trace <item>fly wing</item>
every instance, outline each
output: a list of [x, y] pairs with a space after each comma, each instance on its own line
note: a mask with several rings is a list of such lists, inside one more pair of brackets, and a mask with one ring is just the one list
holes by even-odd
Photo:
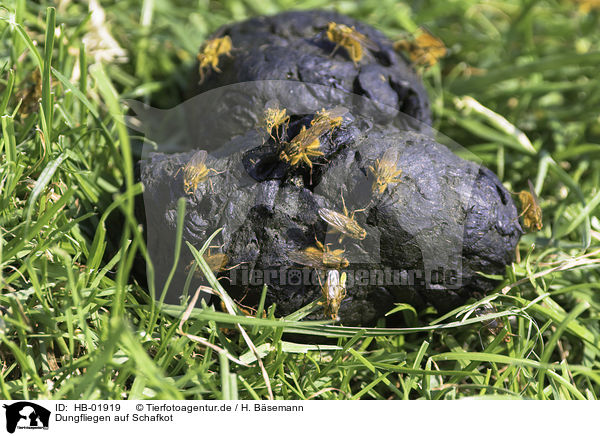
[[381, 159], [381, 164], [397, 167], [399, 159], [399, 157], [398, 150], [394, 148], [388, 148], [384, 153]]
[[346, 224], [349, 219], [345, 216], [339, 213], [329, 209], [325, 208], [320, 208], [318, 212], [321, 218], [329, 224], [335, 227], [339, 230], [343, 230]]
[[204, 150], [199, 150], [194, 153], [194, 154], [190, 160], [189, 165], [195, 168], [204, 165], [205, 162], [207, 157], [207, 152]]
[[358, 42], [364, 47], [370, 50], [375, 51], [379, 51], [379, 49], [378, 45], [371, 40], [366, 36], [363, 34], [356, 31], [351, 32], [347, 35], [352, 39]]
[[302, 128], [298, 134], [289, 142], [297, 147], [306, 147], [311, 144], [316, 140], [318, 140], [322, 132], [320, 128], [322, 126], [318, 125], [316, 126], [312, 126], [307, 129], [306, 126], [302, 126]]
[[211, 271], [216, 272], [221, 272], [229, 261], [229, 259], [227, 255], [223, 253], [214, 253], [216, 254], [206, 255], [203, 256]]
[[349, 109], [343, 106], [337, 106], [335, 107], [326, 111], [330, 118], [336, 118], [342, 116], [343, 116], [349, 112]]
[[326, 287], [328, 294], [328, 299], [333, 299], [336, 297], [336, 293], [337, 289], [340, 285], [340, 278], [338, 270], [329, 270], [327, 276], [327, 282]]
[[445, 51], [446, 49], [444, 43], [438, 38], [434, 36], [430, 33], [428, 31], [424, 30], [421, 34], [417, 36], [416, 41], [420, 48], [428, 50]]
[[532, 182], [528, 178], [528, 184], [530, 191], [535, 203], [535, 207], [539, 205], [538, 200], [534, 186]]
[[231, 38], [227, 35], [221, 38], [218, 38], [218, 43], [217, 54], [220, 55], [229, 53], [233, 47], [232, 48], [232, 43]]
[[314, 268], [323, 268], [323, 253], [316, 249], [312, 250], [310, 248], [303, 251], [293, 251], [288, 254], [289, 259], [296, 263]]

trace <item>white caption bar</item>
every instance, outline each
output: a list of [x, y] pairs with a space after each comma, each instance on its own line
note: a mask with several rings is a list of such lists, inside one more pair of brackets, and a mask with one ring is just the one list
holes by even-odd
[[481, 401], [311, 401], [46, 401], [0, 401], [6, 413], [0, 413], [0, 434], [33, 435], [45, 436], [51, 434], [86, 436], [111, 434], [118, 435], [139, 432], [145, 435], [170, 435], [175, 431], [191, 431], [195, 434], [206, 434], [281, 435], [368, 435], [374, 432], [397, 434], [504, 436], [513, 428], [520, 434], [565, 435], [581, 430], [597, 428], [596, 402]]

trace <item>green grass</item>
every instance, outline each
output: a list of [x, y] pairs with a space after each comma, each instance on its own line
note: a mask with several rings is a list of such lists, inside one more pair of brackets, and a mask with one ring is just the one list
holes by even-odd
[[[73, 2], [2, 2], [0, 29], [0, 110], [1, 114], [0, 211], [0, 304], [8, 310], [0, 318], [0, 398], [172, 399], [310, 399], [433, 399], [476, 398], [595, 399], [600, 396], [600, 219], [600, 77], [600, 11], [580, 12], [576, 1], [416, 1], [412, 7], [394, 0], [331, 3], [320, 0], [304, 1], [302, 7], [333, 8], [375, 25], [393, 38], [424, 25], [445, 42], [451, 54], [422, 75], [429, 89], [437, 129], [475, 154], [514, 192], [526, 187], [528, 178], [535, 182], [544, 213], [544, 230], [524, 236], [519, 245], [522, 260], [509, 266], [497, 293], [489, 296], [498, 313], [475, 317], [476, 301], [441, 318], [431, 308], [419, 314], [401, 305], [408, 327], [401, 329], [343, 327], [303, 321], [315, 304], [283, 319], [273, 317], [273, 308], [259, 306], [260, 317], [247, 317], [238, 312], [205, 264], [199, 264], [229, 313], [208, 307], [186, 311], [180, 307], [167, 307], [162, 312], [130, 274], [135, 256], [146, 254], [143, 235], [133, 213], [134, 199], [143, 192], [133, 177], [134, 152], [128, 132], [119, 120], [121, 98], [137, 98], [166, 108], [179, 103], [177, 91], [186, 83], [186, 71], [203, 39], [219, 25], [246, 17], [288, 9], [297, 3], [288, 0], [200, 2], [148, 0], [103, 1], [108, 29], [128, 55], [128, 62], [98, 62], [99, 52], [82, 50], [84, 37], [93, 30], [84, 5]], [[491, 336], [481, 322], [497, 316], [507, 327]]]

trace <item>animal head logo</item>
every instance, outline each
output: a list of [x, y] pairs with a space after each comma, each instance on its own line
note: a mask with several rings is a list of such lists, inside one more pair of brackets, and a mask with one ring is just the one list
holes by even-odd
[[31, 402], [22, 401], [8, 405], [4, 405], [6, 418], [6, 428], [8, 433], [14, 433], [16, 429], [48, 429], [51, 412], [43, 407]]

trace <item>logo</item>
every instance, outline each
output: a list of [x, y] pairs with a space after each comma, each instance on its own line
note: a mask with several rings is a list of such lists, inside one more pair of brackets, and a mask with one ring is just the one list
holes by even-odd
[[14, 433], [16, 429], [26, 429], [30, 430], [37, 429], [48, 429], [51, 412], [43, 407], [33, 403], [25, 401], [21, 401], [8, 405], [4, 405], [6, 417], [6, 428], [9, 433]]

